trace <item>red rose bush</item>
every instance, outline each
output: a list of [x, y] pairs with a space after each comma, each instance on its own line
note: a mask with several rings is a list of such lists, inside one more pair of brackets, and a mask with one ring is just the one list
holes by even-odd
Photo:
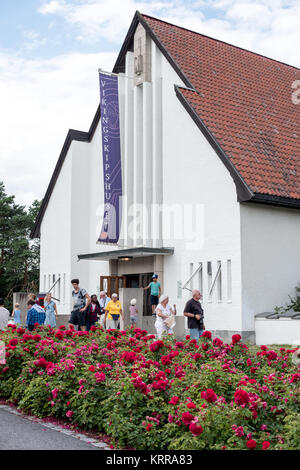
[[177, 341], [170, 335], [158, 340], [144, 330], [130, 328], [126, 331], [106, 330], [96, 326], [89, 332], [78, 332], [71, 328], [52, 329], [51, 327], [38, 326], [30, 334], [23, 329], [10, 327], [7, 331], [0, 331], [0, 340], [5, 343], [5, 364], [0, 365], [0, 398], [13, 403], [21, 410], [43, 418], [63, 420], [83, 430], [91, 430], [108, 434], [116, 448], [163, 450], [239, 449], [250, 450], [294, 450], [300, 448], [299, 402], [300, 368], [292, 360], [298, 352], [297, 348], [289, 349], [285, 348], [249, 347], [243, 343], [240, 335], [233, 335], [231, 343], [226, 344], [218, 338], [213, 339], [209, 331], [204, 332], [198, 343], [187, 336], [185, 340]]

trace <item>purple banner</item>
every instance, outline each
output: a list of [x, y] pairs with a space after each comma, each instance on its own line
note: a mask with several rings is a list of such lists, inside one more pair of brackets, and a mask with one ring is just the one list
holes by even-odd
[[102, 227], [98, 242], [109, 243], [117, 243], [119, 239], [121, 222], [121, 207], [122, 185], [121, 159], [120, 136], [119, 108], [118, 85], [118, 77], [106, 74], [100, 72], [100, 101], [101, 119], [102, 141], [103, 166], [104, 184], [104, 201], [105, 207]]

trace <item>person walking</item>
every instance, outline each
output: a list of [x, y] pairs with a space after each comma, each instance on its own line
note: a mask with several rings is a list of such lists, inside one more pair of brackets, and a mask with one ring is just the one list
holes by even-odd
[[105, 308], [107, 305], [111, 300], [111, 298], [106, 295], [108, 294], [104, 291], [101, 291], [100, 294], [100, 300], [99, 302], [101, 311], [100, 314], [100, 325], [103, 327], [105, 327]]
[[4, 306], [4, 299], [2, 298], [0, 298], [0, 331], [2, 328], [2, 330], [6, 329], [8, 325], [8, 321], [10, 314], [10, 313]]
[[44, 304], [46, 316], [45, 321], [45, 325], [49, 325], [53, 328], [55, 328], [58, 315], [56, 304], [52, 299], [52, 294], [48, 292], [44, 299]]
[[159, 302], [159, 297], [161, 294], [161, 287], [159, 282], [158, 281], [158, 276], [159, 275], [155, 274], [152, 277], [152, 282], [146, 287], [144, 287], [144, 290], [150, 289], [150, 299], [152, 310], [152, 315], [155, 316], [155, 311], [157, 306]]
[[184, 310], [184, 314], [188, 319], [188, 327], [190, 331], [190, 338], [198, 341], [203, 332], [205, 328], [204, 321], [204, 313], [200, 302], [201, 294], [199, 290], [196, 289], [192, 291], [192, 298], [187, 302]]
[[27, 305], [29, 309], [27, 313], [26, 325], [29, 331], [32, 331], [34, 328], [34, 326], [37, 322], [39, 325], [43, 325], [45, 321], [46, 316], [45, 312], [43, 308], [37, 304], [35, 302], [33, 299], [29, 299], [31, 300], [28, 300]]
[[16, 325], [20, 325], [21, 323], [21, 312], [19, 303], [16, 303], [14, 309], [12, 313], [12, 316]]
[[74, 326], [78, 325], [78, 330], [86, 331], [86, 310], [90, 303], [91, 303], [91, 299], [87, 292], [84, 288], [80, 288], [79, 283], [79, 279], [72, 279], [71, 283], [73, 287], [72, 295], [73, 305], [73, 309], [70, 317], [69, 324]]
[[173, 310], [171, 307], [168, 302], [169, 302], [169, 297], [166, 295], [161, 295], [159, 299], [159, 303], [156, 308], [156, 319], [155, 326], [157, 333], [159, 339], [165, 331], [168, 334], [173, 334], [173, 329], [176, 323], [175, 322], [176, 309], [176, 305], [174, 303]]
[[101, 309], [100, 304], [98, 300], [97, 295], [92, 295], [91, 298], [91, 302], [87, 308], [86, 313], [86, 331], [90, 331], [91, 327], [91, 326], [95, 326], [95, 324], [98, 320], [98, 316], [102, 315], [101, 314]]
[[129, 310], [130, 314], [130, 320], [131, 326], [135, 327], [137, 323], [138, 309], [136, 305], [136, 299], [132, 299], [130, 302]]
[[105, 308], [105, 313], [104, 324], [106, 329], [120, 329], [120, 319], [121, 317], [124, 322], [124, 317], [121, 304], [116, 293], [114, 293], [113, 292], [111, 301], [109, 301]]

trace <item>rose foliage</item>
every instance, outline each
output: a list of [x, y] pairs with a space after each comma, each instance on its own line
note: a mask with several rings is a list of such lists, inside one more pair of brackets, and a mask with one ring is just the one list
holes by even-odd
[[198, 343], [188, 337], [182, 341], [176, 341], [172, 335], [159, 340], [144, 330], [131, 328], [125, 331], [110, 330], [106, 332], [100, 327], [93, 327], [91, 332], [78, 332], [72, 329], [37, 326], [32, 333], [12, 326], [6, 331], [0, 331], [0, 340], [6, 344], [6, 363], [0, 366], [0, 397], [14, 403], [19, 409], [40, 417], [53, 417], [66, 420], [84, 430], [93, 430], [107, 434], [117, 448], [161, 450], [240, 449], [249, 450], [291, 450], [300, 448], [299, 392], [300, 370], [291, 360], [297, 349], [258, 347], [247, 347], [238, 335], [234, 335], [232, 342], [227, 344], [205, 332]]

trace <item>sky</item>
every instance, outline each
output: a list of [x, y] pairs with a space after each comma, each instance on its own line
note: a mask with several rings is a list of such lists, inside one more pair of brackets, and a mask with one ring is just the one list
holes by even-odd
[[300, 68], [300, 30], [299, 26], [300, 0], [146, 0], [142, 2], [134, 0], [0, 0], [0, 181], [4, 182], [8, 194], [15, 194], [17, 204], [28, 205], [44, 196], [46, 190], [69, 128], [88, 131], [99, 102], [98, 68], [111, 71], [136, 10], [267, 56]]

